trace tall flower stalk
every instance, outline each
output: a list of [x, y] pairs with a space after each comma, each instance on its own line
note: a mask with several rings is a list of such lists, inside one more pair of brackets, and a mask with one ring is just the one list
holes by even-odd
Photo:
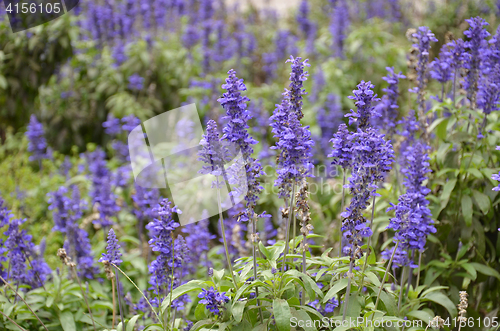
[[[205, 164], [198, 173], [215, 175], [216, 179], [211, 185], [217, 189], [217, 197], [219, 212], [219, 220], [228, 267], [234, 284], [236, 289], [238, 289], [238, 285], [235, 278], [232, 266], [232, 262], [229, 254], [228, 245], [222, 212], [222, 203], [221, 199], [220, 188], [227, 180], [227, 176], [225, 175], [224, 164], [227, 160], [227, 156], [228, 152], [221, 143], [217, 129], [217, 123], [213, 120], [209, 120], [207, 124], [207, 133], [203, 137], [201, 142], [202, 148], [199, 152], [199, 160], [204, 162]], [[223, 176], [223, 180], [219, 181], [220, 176]]]
[[[308, 126], [302, 126], [300, 120], [303, 116], [302, 107], [303, 97], [306, 93], [303, 87], [303, 82], [307, 79], [308, 73], [303, 69], [309, 65], [307, 59], [303, 61], [300, 57], [295, 58], [292, 56], [286, 61], [291, 63], [290, 83], [289, 88], [285, 90], [281, 103], [277, 105], [271, 118], [272, 122], [271, 125], [274, 136], [277, 140], [276, 145], [270, 148], [278, 150], [277, 163], [277, 171], [278, 177], [275, 181], [275, 184], [279, 189], [278, 197], [283, 198], [286, 200], [290, 199], [287, 221], [285, 223], [286, 241], [282, 269], [284, 270], [289, 241], [289, 226], [291, 222], [295, 222], [293, 218], [295, 191], [295, 186], [302, 182], [307, 177], [312, 176], [312, 172], [313, 166], [311, 161], [314, 142], [311, 138], [311, 134]], [[297, 200], [296, 204], [300, 205], [305, 202]], [[299, 195], [300, 200], [304, 198], [304, 195]]]

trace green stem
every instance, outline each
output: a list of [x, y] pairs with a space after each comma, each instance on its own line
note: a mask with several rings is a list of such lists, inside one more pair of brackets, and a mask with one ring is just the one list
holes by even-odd
[[342, 321], [344, 321], [346, 317], [348, 303], [349, 301], [350, 292], [351, 288], [351, 284], [353, 265], [354, 263], [351, 259], [350, 264], [349, 271], [347, 277], [348, 277], [348, 281], [347, 288], [344, 300], [344, 305]]
[[77, 280], [78, 283], [83, 297], [88, 309], [90, 317], [91, 318], [94, 330], [95, 331], [96, 331], [96, 328], [94, 320], [89, 304], [86, 296], [84, 291], [80, 280], [78, 276], [74, 266], [73, 266], [71, 267], [70, 267], [73, 272], [74, 276]]
[[1, 314], [5, 317], [12, 323], [19, 328], [19, 329], [23, 331], [27, 331], [27, 330], [23, 328], [8, 316], [1, 311], [0, 310], [0, 314]]
[[344, 210], [345, 198], [345, 188], [344, 188], [346, 180], [346, 176], [345, 171], [346, 171], [343, 167], [343, 178], [342, 191], [341, 208], [339, 216], [339, 258], [341, 257], [342, 253], [342, 244], [343, 234], [341, 229], [342, 225], [342, 218], [340, 215], [343, 211]]
[[[253, 261], [253, 265], [254, 281], [257, 281], [257, 273], [256, 252], [256, 247], [257, 243], [256, 238], [256, 219], [253, 215], [252, 220], [252, 247]], [[261, 322], [262, 324], [263, 322], [263, 315], [260, 303], [260, 299], [258, 297], [259, 295], [258, 288], [256, 285], [255, 289], [256, 299], [257, 306], [259, 307], [259, 314]]]
[[[364, 283], [364, 278], [366, 267], [368, 263], [368, 257], [371, 251], [370, 247], [371, 243], [371, 236], [368, 237], [367, 247], [367, 251], [365, 260], [363, 265], [362, 274], [361, 287], [360, 285], [359, 291], [363, 291], [362, 290]], [[375, 206], [375, 196], [373, 196], [372, 205], [372, 209], [370, 225], [370, 229], [372, 228], [374, 216]]]
[[216, 176], [217, 186], [217, 196], [218, 200], [219, 216], [219, 220], [222, 234], [224, 247], [229, 270], [230, 270], [231, 276], [236, 289], [237, 290], [239, 289], [235, 278], [229, 253], [225, 230], [223, 219], [221, 203], [221, 198], [219, 184], [219, 178], [220, 177]]
[[[291, 210], [293, 210], [293, 204], [295, 192], [295, 185], [293, 185], [292, 188], [292, 192], [290, 200], [290, 204], [289, 207], [287, 220], [285, 226], [286, 231], [285, 242], [285, 247], [283, 259], [282, 270], [282, 274], [284, 273], [285, 269], [286, 262], [286, 258], [289, 248], [289, 238], [290, 234], [289, 232], [291, 216]], [[281, 283], [280, 281], [280, 287], [279, 287], [281, 290]]]
[[[396, 251], [399, 244], [399, 241], [397, 241], [395, 246], [387, 267], [384, 274], [379, 290], [376, 300], [375, 304], [374, 311], [378, 310], [377, 309], [381, 294], [382, 291], [385, 283], [388, 272], [390, 270]], [[373, 315], [376, 313], [372, 314], [371, 320], [372, 319], [373, 321]]]
[[416, 287], [417, 289], [419, 285], [420, 275], [421, 265], [422, 253], [423, 252], [419, 251], [419, 256], [418, 269], [416, 283]]
[[0, 280], [2, 280], [10, 289], [14, 291], [14, 292], [25, 304], [30, 311], [36, 318], [39, 321], [46, 331], [49, 331], [42, 321], [40, 319], [20, 294], [14, 289], [12, 285], [7, 282], [2, 276], [0, 276]]
[[404, 291], [404, 287], [403, 283], [404, 277], [404, 273], [406, 269], [407, 268], [402, 267], [401, 275], [400, 286], [400, 290], [398, 304], [398, 311], [402, 310], [401, 309], [402, 298], [402, 294]]
[[163, 322], [160, 318], [148, 299], [145, 295], [135, 283], [135, 282], [130, 279], [127, 274], [123, 271], [116, 265], [112, 263], [111, 263], [114, 267], [124, 275], [133, 285], [141, 294], [148, 304], [151, 310], [155, 315], [157, 319], [162, 325], [163, 328]]

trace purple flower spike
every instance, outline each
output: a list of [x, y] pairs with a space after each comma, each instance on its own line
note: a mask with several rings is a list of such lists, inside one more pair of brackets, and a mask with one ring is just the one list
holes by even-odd
[[380, 102], [375, 106], [374, 111], [375, 116], [373, 120], [379, 129], [386, 129], [389, 136], [391, 136], [396, 125], [398, 114], [399, 80], [407, 78], [401, 72], [396, 74], [393, 67], [387, 67], [388, 75], [382, 78], [384, 80], [389, 84], [388, 87], [383, 89], [385, 93]]
[[29, 141], [28, 146], [28, 151], [32, 153], [32, 154], [29, 158], [30, 161], [34, 161], [44, 159], [48, 157], [46, 150], [47, 150], [47, 145], [46, 141], [44, 137], [44, 130], [43, 125], [39, 122], [34, 114], [32, 114], [27, 128], [26, 135]]
[[120, 265], [122, 261], [121, 258], [122, 254], [120, 250], [120, 246], [117, 238], [115, 233], [113, 229], [110, 229], [108, 233], [106, 251], [106, 253], [103, 253], [101, 259], [100, 257], [99, 262], [107, 261], [111, 263], [116, 265]]
[[358, 128], [362, 130], [366, 129], [370, 124], [370, 118], [375, 115], [379, 115], [375, 112], [373, 103], [381, 100], [377, 96], [373, 91], [374, 85], [369, 82], [361, 81], [361, 83], [357, 85], [358, 90], [353, 91], [354, 96], [348, 96], [349, 99], [355, 100], [355, 104], [357, 108], [357, 112], [351, 109], [351, 113], [345, 115], [345, 117], [349, 117], [349, 125], [356, 123], [358, 124]]

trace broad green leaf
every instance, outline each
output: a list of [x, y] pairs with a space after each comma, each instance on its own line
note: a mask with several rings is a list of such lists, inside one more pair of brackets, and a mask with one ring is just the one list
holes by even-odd
[[473, 189], [473, 191], [472, 189], [474, 199], [476, 203], [485, 216], [488, 212], [490, 208], [491, 202], [488, 196], [485, 194]]
[[347, 287], [348, 280], [347, 278], [343, 278], [339, 281], [326, 293], [324, 298], [323, 299], [323, 303], [325, 303], [327, 302], [335, 296], [338, 292]]
[[348, 303], [346, 316], [357, 318], [360, 314], [361, 312], [361, 308], [360, 304], [358, 300], [358, 294], [356, 293], [352, 293], [354, 294], [350, 294]]
[[470, 275], [472, 280], [476, 280], [477, 276], [477, 274], [476, 270], [473, 265], [472, 265], [468, 263], [465, 263], [461, 265]]
[[134, 331], [135, 325], [137, 321], [140, 316], [141, 315], [135, 315], [129, 320], [126, 327], [126, 331]]
[[197, 321], [199, 322], [195, 323], [191, 329], [191, 331], [195, 331], [200, 329], [202, 327], [206, 325], [213, 324], [214, 322], [210, 319], [204, 319], [206, 320]]
[[233, 304], [232, 309], [232, 314], [236, 322], [241, 322], [243, 315], [244, 309], [246, 305], [247, 301], [246, 300], [244, 301], [237, 301]]
[[200, 303], [196, 306], [195, 312], [195, 316], [196, 320], [201, 320], [206, 318], [207, 317], [205, 311], [205, 305]]
[[246, 320], [242, 320], [241, 323], [237, 323], [234, 327], [233, 325], [232, 331], [247, 331], [252, 329], [252, 327], [250, 323], [245, 319]]
[[431, 301], [440, 305], [447, 309], [450, 314], [453, 318], [457, 316], [457, 309], [454, 303], [444, 294], [440, 292], [432, 292], [425, 295], [424, 299]]
[[468, 263], [479, 272], [485, 275], [495, 277], [500, 280], [500, 273], [494, 269], [486, 265], [478, 263], [472, 262]]
[[260, 251], [264, 254], [267, 260], [271, 260], [271, 254], [267, 248], [263, 245], [262, 241], [259, 241], [259, 247]]
[[168, 295], [168, 296], [167, 300], [164, 300], [161, 307], [162, 311], [164, 311], [170, 306], [170, 302], [172, 302], [177, 298], [187, 293], [192, 291], [199, 290], [202, 288], [202, 282], [198, 280], [192, 280], [187, 283], [180, 286], [174, 289], [171, 295]]
[[475, 177], [477, 179], [484, 179], [484, 177], [483, 175], [478, 169], [474, 168], [468, 168], [467, 171], [469, 173]]
[[73, 315], [73, 313], [69, 311], [64, 311], [59, 314], [59, 320], [64, 331], [76, 331], [76, 327]]
[[312, 319], [311, 318], [308, 313], [303, 310], [297, 310], [293, 308], [292, 307], [291, 312], [292, 316], [296, 319], [298, 325], [297, 326], [301, 327], [306, 331], [317, 331], [317, 330]]
[[407, 313], [406, 312], [406, 316], [415, 318], [423, 321], [426, 323], [427, 323], [435, 316], [430, 316], [432, 315], [428, 313], [430, 312], [418, 310], [414, 310]]
[[287, 301], [282, 299], [273, 299], [273, 313], [275, 318], [277, 329], [280, 331], [290, 331], [291, 327], [290, 323], [291, 313], [290, 308]]
[[441, 208], [445, 208], [448, 203], [450, 196], [457, 182], [457, 179], [451, 179], [444, 185], [440, 198], [441, 204]]
[[424, 297], [429, 293], [442, 290], [443, 289], [447, 289], [450, 287], [444, 286], [435, 286], [428, 289], [423, 292], [422, 291], [421, 297]]
[[471, 197], [467, 195], [463, 195], [461, 201], [461, 207], [464, 220], [467, 226], [471, 226], [472, 224], [473, 210], [473, 205]]
[[393, 295], [388, 293], [383, 290], [382, 292], [381, 290], [380, 297], [381, 301], [385, 307], [388, 314], [389, 315], [395, 315], [397, 311], [397, 306], [395, 298]]

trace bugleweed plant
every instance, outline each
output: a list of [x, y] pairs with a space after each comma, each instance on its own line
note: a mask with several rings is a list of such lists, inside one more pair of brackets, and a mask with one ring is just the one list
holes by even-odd
[[[0, 330], [186, 330], [469, 330], [498, 330], [500, 309], [500, 194], [500, 28], [491, 28], [497, 8], [477, 8], [476, 2], [454, 3], [421, 12], [429, 26], [417, 24], [400, 1], [300, 1], [294, 16], [282, 19], [272, 11], [228, 9], [216, 0], [164, 2], [159, 1], [85, 2], [74, 15], [14, 36], [0, 34], [0, 104], [13, 107], [0, 112], [7, 125], [0, 127]], [[180, 211], [168, 189], [145, 188], [133, 182], [127, 136], [143, 119], [193, 101], [197, 105], [206, 128], [198, 150], [199, 174], [212, 177], [212, 189], [193, 193], [217, 196], [218, 215], [181, 227]], [[13, 77], [26, 75], [24, 61], [35, 68], [45, 61], [50, 78], [27, 80], [24, 91], [30, 95], [13, 106], [20, 86]], [[243, 182], [246, 188], [229, 193], [240, 202], [228, 210], [222, 198], [222, 189]], [[52, 43], [41, 51], [46, 35], [59, 25], [70, 31], [53, 35]], [[35, 107], [37, 114], [15, 113], [23, 104]], [[16, 50], [33, 50], [27, 60], [21, 55], [14, 66]], [[189, 134], [192, 123], [178, 123], [179, 134]], [[442, 12], [456, 25], [440, 23]], [[480, 11], [484, 16], [459, 16]], [[239, 152], [242, 159], [230, 164]]]

